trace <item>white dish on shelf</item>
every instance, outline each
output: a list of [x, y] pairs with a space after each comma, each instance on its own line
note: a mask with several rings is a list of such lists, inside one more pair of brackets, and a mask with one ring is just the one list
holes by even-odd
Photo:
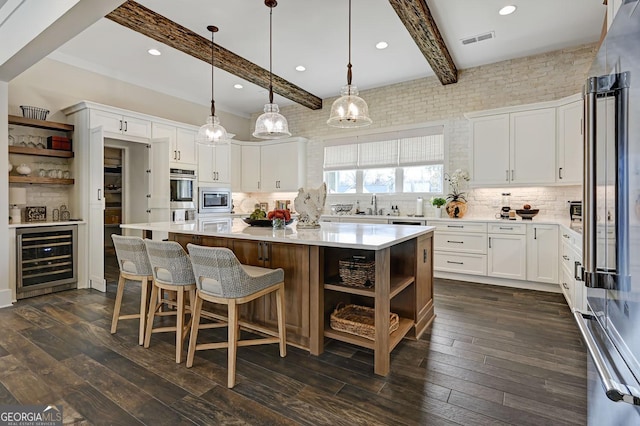
[[240, 203], [240, 208], [242, 212], [247, 213], [252, 213], [255, 209], [255, 205], [260, 203], [256, 199], [252, 198], [244, 198]]

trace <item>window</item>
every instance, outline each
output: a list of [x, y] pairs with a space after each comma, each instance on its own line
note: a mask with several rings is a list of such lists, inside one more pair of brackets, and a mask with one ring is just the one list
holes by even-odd
[[442, 125], [431, 128], [373, 135], [368, 136], [366, 141], [358, 143], [340, 143], [348, 140], [335, 141], [324, 149], [324, 178], [329, 194], [366, 193], [425, 193], [442, 194], [444, 185], [443, 181], [444, 169], [444, 138]]

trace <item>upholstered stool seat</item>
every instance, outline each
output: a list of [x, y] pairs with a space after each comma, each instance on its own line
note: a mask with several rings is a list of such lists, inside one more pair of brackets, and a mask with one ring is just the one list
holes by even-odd
[[[153, 280], [151, 268], [147, 255], [145, 245], [142, 239], [138, 237], [121, 236], [113, 233], [112, 237], [120, 271], [113, 314], [111, 329], [111, 334], [116, 333], [118, 321], [125, 319], [139, 319], [139, 344], [143, 345], [147, 314], [149, 294], [149, 285]], [[138, 313], [134, 314], [120, 315], [125, 285], [127, 280], [132, 281], [139, 281], [141, 285], [140, 307]]]
[[[235, 384], [236, 359], [237, 347], [264, 344], [279, 343], [280, 357], [286, 357], [286, 338], [284, 304], [284, 272], [281, 268], [271, 269], [241, 264], [233, 252], [227, 248], [207, 247], [188, 244], [187, 248], [190, 255], [197, 287], [187, 359], [187, 368], [193, 365], [196, 350], [204, 350], [222, 348], [228, 348], [228, 387], [232, 388]], [[278, 332], [253, 324], [238, 321], [238, 306], [266, 295], [276, 291], [276, 300], [278, 324]], [[203, 301], [226, 305], [228, 316], [228, 341], [197, 344], [198, 329], [210, 327], [200, 323]], [[249, 340], [240, 340], [239, 325], [272, 337], [267, 337]]]
[[[154, 241], [146, 239], [144, 241], [151, 266], [154, 279], [151, 294], [147, 324], [144, 343], [145, 348], [149, 347], [152, 333], [167, 332], [176, 332], [176, 363], [180, 363], [182, 359], [183, 345], [190, 328], [190, 323], [185, 324], [185, 294], [189, 294], [190, 305], [195, 299], [195, 292], [196, 286], [191, 263], [188, 256], [180, 244], [172, 241]], [[176, 315], [176, 325], [154, 327], [155, 316], [166, 316], [168, 315]], [[177, 294], [175, 300], [166, 298], [160, 299], [160, 305], [158, 301], [158, 292], [162, 290]], [[158, 312], [162, 303], [176, 307], [175, 311], [170, 310]]]

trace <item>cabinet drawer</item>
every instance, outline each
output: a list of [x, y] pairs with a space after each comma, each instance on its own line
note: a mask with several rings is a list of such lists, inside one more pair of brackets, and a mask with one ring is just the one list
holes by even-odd
[[486, 254], [487, 246], [487, 235], [485, 234], [464, 233], [452, 232], [436, 232], [434, 236], [434, 250], [450, 251], [454, 251], [458, 253], [467, 253]]
[[429, 220], [427, 225], [436, 227], [436, 231], [457, 232], [468, 232], [487, 233], [487, 223], [481, 222], [471, 222], [461, 221], [457, 222], [453, 221], [435, 221]]
[[574, 254], [569, 243], [563, 241], [561, 245], [561, 258], [560, 256], [561, 263], [568, 273], [573, 270], [573, 260]]
[[434, 269], [438, 271], [458, 273], [478, 275], [487, 275], [487, 264], [486, 255], [463, 254], [457, 253], [439, 252], [435, 252], [434, 259]]
[[515, 234], [522, 235], [526, 234], [526, 224], [501, 223], [489, 223], [488, 226], [488, 233], [501, 234]]

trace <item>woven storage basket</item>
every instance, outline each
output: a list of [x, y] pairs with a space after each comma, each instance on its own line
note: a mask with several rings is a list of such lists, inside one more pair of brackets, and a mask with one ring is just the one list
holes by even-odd
[[343, 259], [339, 261], [339, 271], [341, 282], [346, 285], [354, 287], [371, 288], [375, 287], [375, 261], [366, 259], [364, 256], [353, 256], [347, 259]]
[[[330, 327], [335, 330], [352, 334], [372, 340], [375, 340], [375, 310], [368, 307], [350, 304], [345, 306], [340, 302], [330, 316]], [[394, 313], [390, 313], [389, 335], [399, 328], [399, 316]]]

